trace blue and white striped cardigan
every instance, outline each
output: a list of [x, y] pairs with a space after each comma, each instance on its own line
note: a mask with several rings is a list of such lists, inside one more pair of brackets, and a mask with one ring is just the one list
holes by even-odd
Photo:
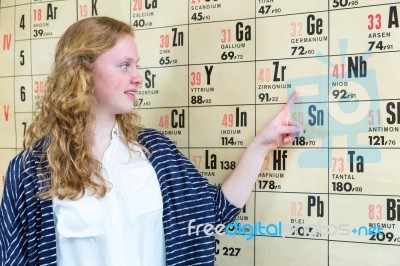
[[[229, 203], [219, 188], [211, 185], [199, 173], [187, 158], [183, 156], [172, 142], [156, 130], [146, 129], [139, 134], [139, 142], [151, 152], [150, 161], [156, 171], [161, 189], [163, 201], [163, 221], [166, 245], [166, 255], [167, 265], [214, 265], [215, 245], [215, 237], [202, 234], [196, 236], [194, 233], [188, 236], [188, 224], [190, 220], [197, 219], [193, 225], [200, 224], [227, 224], [235, 219], [240, 210]], [[0, 211], [0, 256], [1, 266], [22, 265], [57, 265], [55, 230], [52, 206], [52, 200], [37, 200], [37, 194], [49, 184], [48, 180], [42, 180], [38, 171], [39, 157], [34, 154], [43, 150], [43, 140], [34, 146], [33, 151], [24, 160], [22, 152], [12, 160], [7, 171], [6, 180]], [[48, 166], [40, 173], [49, 174]]]

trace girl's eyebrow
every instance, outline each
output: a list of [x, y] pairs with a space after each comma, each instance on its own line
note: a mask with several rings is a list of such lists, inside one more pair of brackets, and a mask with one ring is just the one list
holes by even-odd
[[130, 57], [126, 57], [125, 59], [126, 61], [135, 62], [139, 62], [140, 58], [139, 57], [136, 61], [134, 58]]

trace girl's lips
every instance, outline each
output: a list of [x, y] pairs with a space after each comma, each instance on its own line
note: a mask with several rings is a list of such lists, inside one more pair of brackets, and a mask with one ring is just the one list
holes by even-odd
[[131, 98], [131, 99], [135, 99], [135, 90], [130, 90], [123, 92]]

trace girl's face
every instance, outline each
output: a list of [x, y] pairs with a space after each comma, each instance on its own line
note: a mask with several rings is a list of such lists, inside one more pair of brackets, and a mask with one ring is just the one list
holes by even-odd
[[115, 114], [120, 114], [130, 112], [133, 108], [135, 97], [135, 92], [142, 86], [142, 78], [138, 72], [137, 65], [139, 58], [136, 45], [134, 40], [130, 35], [126, 34], [121, 37], [114, 46], [99, 56], [95, 61], [93, 65], [93, 72], [94, 96], [97, 101], [96, 110], [96, 115], [106, 116], [115, 116]]

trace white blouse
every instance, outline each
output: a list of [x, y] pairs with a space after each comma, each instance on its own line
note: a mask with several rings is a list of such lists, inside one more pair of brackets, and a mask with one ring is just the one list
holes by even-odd
[[112, 189], [102, 198], [98, 198], [92, 195], [91, 191], [86, 190], [85, 194], [80, 200], [59, 199], [53, 198], [53, 206], [56, 229], [57, 251], [57, 266], [100, 266], [104, 265], [111, 266], [162, 266], [166, 265], [164, 233], [162, 219], [163, 204], [160, 188], [155, 171], [146, 156], [140, 148], [134, 146], [135, 152], [131, 151], [122, 143], [117, 126], [113, 130], [111, 143], [105, 152], [102, 161], [102, 174], [112, 185]]

